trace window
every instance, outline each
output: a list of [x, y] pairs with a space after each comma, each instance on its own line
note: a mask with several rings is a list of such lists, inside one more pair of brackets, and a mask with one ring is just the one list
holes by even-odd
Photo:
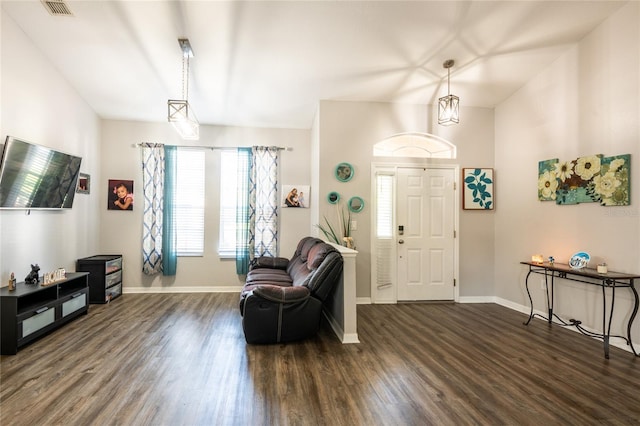
[[236, 257], [237, 253], [243, 253], [236, 261], [242, 261], [250, 249], [254, 256], [270, 255], [275, 256], [277, 252], [278, 198], [277, 184], [278, 180], [278, 147], [253, 147], [223, 150], [220, 155], [220, 234], [218, 250], [221, 257]]
[[[239, 170], [241, 173], [244, 165], [239, 165], [239, 154], [237, 150], [233, 149], [222, 150], [220, 154], [220, 204], [219, 255], [223, 257], [235, 257], [236, 251], [236, 214], [238, 186], [237, 178]], [[248, 167], [248, 158], [246, 166]]]
[[177, 244], [177, 256], [202, 256], [204, 249], [204, 216], [205, 194], [205, 153], [204, 149], [184, 148], [180, 147], [177, 151], [177, 167], [175, 205]]
[[393, 176], [389, 175], [379, 174], [376, 177], [376, 194], [377, 198], [376, 213], [376, 236], [380, 239], [389, 239], [393, 237]]
[[[395, 272], [393, 259], [395, 259], [394, 248], [394, 176], [389, 173], [377, 173], [375, 180], [376, 189], [375, 212], [375, 230], [374, 247], [372, 255], [374, 264], [372, 269], [373, 281], [376, 285], [378, 290], [384, 289], [392, 285]], [[374, 297], [378, 296], [376, 291]]]

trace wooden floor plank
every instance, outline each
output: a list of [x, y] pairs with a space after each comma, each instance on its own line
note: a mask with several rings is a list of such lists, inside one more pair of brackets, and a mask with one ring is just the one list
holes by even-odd
[[472, 425], [624, 425], [640, 423], [640, 358], [614, 347], [609, 360], [604, 359], [601, 342], [537, 320], [524, 327], [525, 315], [494, 304], [411, 304], [358, 306], [358, 331], [361, 344], [341, 345], [325, 324], [316, 338], [284, 345], [248, 345], [244, 342], [236, 294], [136, 294], [123, 296], [106, 305], [92, 305], [88, 314], [22, 349], [17, 355], [0, 357], [0, 424], [5, 425]]

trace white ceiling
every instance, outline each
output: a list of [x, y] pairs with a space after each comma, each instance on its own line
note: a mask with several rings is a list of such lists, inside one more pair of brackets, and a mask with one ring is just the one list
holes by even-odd
[[189, 100], [202, 124], [287, 128], [310, 128], [319, 100], [371, 101], [434, 104], [439, 96], [447, 95], [445, 60], [454, 59], [456, 63], [451, 72], [451, 92], [459, 96], [463, 106], [492, 107], [499, 104], [598, 25], [625, 2], [609, 1], [298, 1], [65, 1], [73, 17], [51, 16], [39, 0], [1, 1], [3, 9], [103, 119], [166, 121], [167, 100], [182, 97], [182, 55], [177, 38], [189, 38], [195, 54], [191, 61]]

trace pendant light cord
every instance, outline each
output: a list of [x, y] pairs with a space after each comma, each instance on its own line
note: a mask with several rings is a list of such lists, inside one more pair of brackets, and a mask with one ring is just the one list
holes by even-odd
[[182, 96], [185, 101], [188, 101], [189, 81], [188, 75], [189, 73], [189, 59], [187, 54], [183, 54], [182, 71]]

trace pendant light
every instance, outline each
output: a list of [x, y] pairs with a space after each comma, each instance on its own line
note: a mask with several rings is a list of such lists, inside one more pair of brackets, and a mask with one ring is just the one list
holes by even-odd
[[443, 67], [447, 69], [448, 74], [447, 79], [448, 95], [443, 97], [439, 98], [438, 111], [438, 124], [447, 126], [453, 124], [459, 124], [459, 98], [456, 96], [451, 94], [450, 87], [450, 69], [455, 64], [454, 60], [450, 59], [443, 63]]
[[188, 101], [189, 77], [189, 59], [194, 56], [190, 43], [188, 39], [178, 39], [179, 44], [182, 52], [182, 99], [176, 100], [168, 100], [168, 120], [174, 127], [183, 139], [192, 140], [199, 140], [199, 124]]

